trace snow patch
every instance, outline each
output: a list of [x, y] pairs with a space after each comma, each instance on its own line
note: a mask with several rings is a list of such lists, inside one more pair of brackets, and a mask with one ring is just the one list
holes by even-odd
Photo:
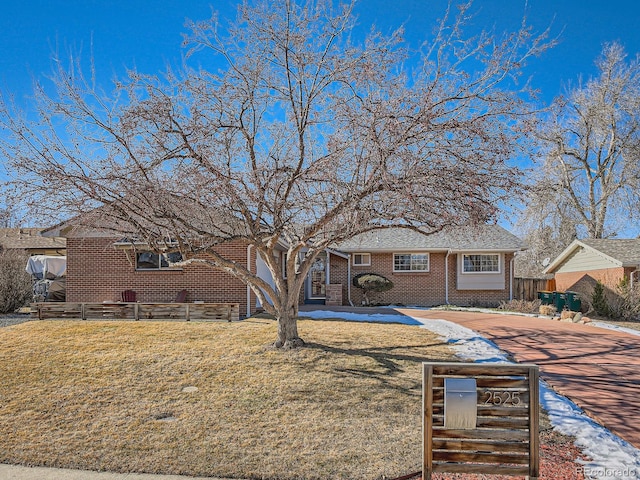
[[595, 321], [590, 323], [592, 325], [601, 328], [622, 332], [628, 333], [633, 335], [640, 336], [640, 330], [636, 330], [616, 325], [608, 323]]

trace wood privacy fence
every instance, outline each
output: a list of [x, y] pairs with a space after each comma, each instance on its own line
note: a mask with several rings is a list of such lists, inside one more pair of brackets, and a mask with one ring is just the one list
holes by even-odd
[[531, 278], [514, 278], [514, 283], [513, 298], [518, 300], [533, 301], [538, 299], [538, 292], [547, 290], [547, 279]]
[[[534, 365], [512, 364], [428, 363], [423, 363], [423, 480], [430, 480], [434, 472], [463, 473], [481, 473], [511, 475], [527, 475], [531, 480], [539, 477], [539, 382], [538, 367]], [[447, 392], [447, 382], [456, 381], [470, 381], [472, 387]]]
[[50, 319], [114, 320], [179, 320], [188, 321], [192, 320], [205, 321], [225, 320], [230, 322], [239, 320], [239, 303], [146, 303], [130, 302], [96, 303], [46, 302], [32, 304], [32, 316], [41, 320]]

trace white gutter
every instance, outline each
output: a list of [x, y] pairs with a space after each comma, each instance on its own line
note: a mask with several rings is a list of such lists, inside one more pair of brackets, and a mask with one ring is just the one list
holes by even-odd
[[445, 304], [449, 305], [449, 276], [448, 261], [449, 257], [453, 250], [449, 249], [445, 257]]
[[514, 263], [516, 255], [515, 251], [514, 253], [511, 260], [510, 259], [509, 280], [509, 300], [512, 301], [513, 299], [513, 290], [514, 268]]
[[[248, 319], [251, 315], [251, 288], [248, 283], [247, 286], [247, 317]], [[253, 246], [251, 244], [247, 246], [247, 268], [250, 273], [251, 271], [251, 250]]]

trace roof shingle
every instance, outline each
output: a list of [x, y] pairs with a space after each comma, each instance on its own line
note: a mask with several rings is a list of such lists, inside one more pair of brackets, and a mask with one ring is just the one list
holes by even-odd
[[460, 251], [517, 251], [525, 248], [523, 242], [517, 237], [498, 225], [480, 225], [473, 227], [465, 227], [449, 228], [433, 234], [422, 234], [413, 230], [401, 228], [389, 228], [364, 233], [336, 245], [336, 249], [346, 252], [369, 251], [383, 251], [438, 250], [445, 251], [449, 250]]
[[6, 249], [35, 250], [51, 249], [54, 250], [62, 250], [66, 249], [66, 239], [59, 237], [45, 237], [40, 234], [45, 228], [0, 228], [0, 246]]

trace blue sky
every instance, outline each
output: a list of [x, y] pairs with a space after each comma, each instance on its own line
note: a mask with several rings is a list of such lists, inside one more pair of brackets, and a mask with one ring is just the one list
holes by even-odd
[[[51, 71], [52, 57], [57, 50], [63, 56], [70, 49], [81, 54], [84, 59], [94, 58], [100, 82], [107, 92], [114, 76], [124, 76], [126, 67], [136, 67], [141, 73], [160, 73], [168, 65], [178, 65], [184, 53], [181, 43], [186, 19], [201, 20], [209, 18], [213, 9], [228, 17], [234, 17], [239, 0], [40, 0], [18, 1], [0, 0], [0, 93], [13, 96], [24, 107], [32, 90], [32, 79], [43, 80]], [[525, 72], [533, 87], [540, 90], [542, 102], [549, 102], [580, 76], [586, 79], [597, 72], [593, 64], [606, 42], [617, 41], [624, 45], [629, 55], [635, 56], [640, 50], [640, 3], [636, 0], [475, 0], [472, 11], [476, 12], [471, 28], [517, 29], [524, 13], [539, 32], [551, 25], [553, 35], [559, 35], [560, 43], [541, 58], [532, 60]], [[447, 0], [359, 0], [356, 10], [362, 30], [368, 31], [372, 23], [385, 33], [404, 24], [407, 38], [415, 47], [432, 32], [437, 18], [441, 17], [447, 6]]]
[[[0, 88], [4, 93], [14, 93], [19, 100], [30, 93], [32, 78], [42, 79], [51, 69], [51, 56], [57, 50], [63, 53], [70, 47], [77, 51], [81, 50], [84, 58], [94, 55], [99, 74], [105, 83], [115, 75], [122, 75], [125, 67], [136, 66], [141, 72], [156, 73], [169, 64], [178, 64], [184, 51], [180, 46], [186, 18], [200, 20], [210, 17], [212, 8], [226, 15], [233, 15], [238, 1], [230, 0], [34, 0], [23, 2], [3, 0], [0, 18]], [[561, 43], [542, 58], [534, 60], [526, 72], [532, 79], [533, 85], [541, 90], [543, 100], [549, 100], [562, 91], [566, 84], [581, 75], [585, 78], [594, 73], [594, 61], [601, 51], [603, 43], [618, 40], [633, 55], [640, 51], [640, 5], [634, 0], [504, 0], [476, 0], [472, 9], [477, 12], [475, 24], [500, 29], [516, 27], [525, 9], [532, 24], [540, 30], [551, 24], [554, 32], [560, 35]], [[401, 24], [405, 25], [408, 39], [416, 43], [431, 32], [435, 21], [444, 11], [447, 0], [360, 0], [356, 9], [361, 25], [365, 28], [374, 23], [385, 32]]]

